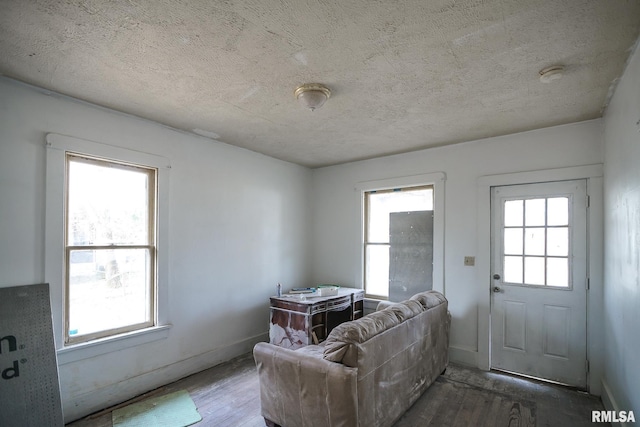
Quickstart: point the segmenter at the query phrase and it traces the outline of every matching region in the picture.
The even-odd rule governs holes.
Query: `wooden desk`
[[[312,294],[288,295],[270,298],[270,324],[269,335],[271,344],[293,349],[324,341],[333,328],[341,323],[362,317],[363,309],[364,291],[360,289],[346,288],[340,288],[336,296],[317,297]]]

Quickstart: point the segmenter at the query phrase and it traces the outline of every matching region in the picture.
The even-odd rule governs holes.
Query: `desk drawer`
[[[350,296],[345,296],[340,298],[339,298],[329,301],[326,303],[327,307],[327,310],[335,311],[338,310],[342,310],[350,306],[351,304],[351,300]]]

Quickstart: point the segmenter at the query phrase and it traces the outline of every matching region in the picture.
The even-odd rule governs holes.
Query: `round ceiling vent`
[[[549,67],[539,71],[540,79],[541,83],[549,83],[556,80],[560,79],[563,75],[564,71],[564,67],[560,65],[556,65]]]

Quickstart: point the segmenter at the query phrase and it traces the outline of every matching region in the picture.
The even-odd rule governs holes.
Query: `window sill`
[[[366,314],[377,311],[376,310],[378,305],[381,301],[386,301],[382,299],[378,299],[367,297],[364,300],[364,309]]]
[[[57,350],[58,365],[62,365],[117,351],[127,348],[159,340],[167,338],[171,325],[162,325],[122,334],[111,337],[104,338],[84,343],[77,344],[62,348]]]

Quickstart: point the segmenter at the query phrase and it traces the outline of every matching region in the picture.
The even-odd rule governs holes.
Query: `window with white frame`
[[[415,293],[433,288],[434,224],[434,188],[431,184],[423,186],[364,191],[364,282],[365,292],[368,297],[398,301],[406,299]]]
[[[122,162],[70,152],[66,152],[65,216],[64,220],[65,342],[69,344],[83,342],[154,326],[156,319],[156,249],[157,223],[156,219],[157,187],[157,168]]]
[[[45,267],[45,280],[49,285],[57,355],[60,365],[166,338],[171,327],[168,317],[168,221],[170,162],[169,158],[138,150],[49,132],[46,136]],[[131,140],[125,142],[142,148],[146,145]]]

